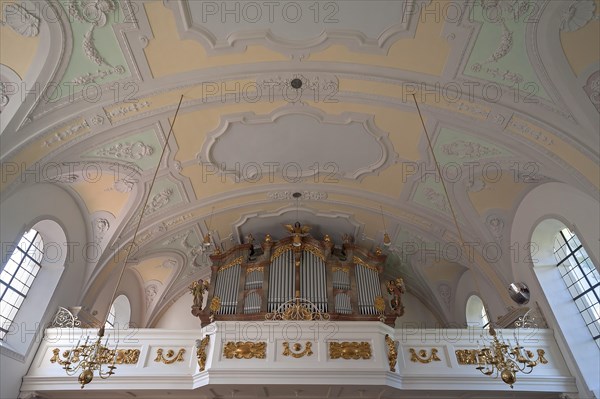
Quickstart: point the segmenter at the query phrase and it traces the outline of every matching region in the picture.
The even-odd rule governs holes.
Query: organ
[[[203,308],[195,300],[191,314],[200,318],[203,326],[213,321],[282,319],[287,320],[301,320],[380,321],[393,326],[396,318],[403,315],[404,309],[401,301],[404,285],[401,278],[385,281],[381,278],[386,257],[379,248],[372,252],[354,244],[350,236],[345,236],[342,247],[335,248],[331,238],[326,234],[322,240],[318,240],[307,234],[308,228],[297,223],[293,226],[288,226],[291,236],[274,242],[268,234],[258,249],[254,247],[252,242],[235,246],[225,252],[216,252],[211,255],[211,277],[207,295],[207,305]]]

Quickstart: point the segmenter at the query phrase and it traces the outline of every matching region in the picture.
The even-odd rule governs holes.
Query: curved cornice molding
[[[238,79],[253,79],[265,75],[265,70],[278,71],[273,75],[305,73],[329,75],[328,68],[335,68],[337,79],[342,78],[378,82],[397,86],[417,93],[424,92],[439,93],[440,100],[465,97],[465,101],[430,103],[434,112],[445,113],[452,118],[470,118],[474,120],[482,120],[482,111],[491,105],[480,90],[482,85],[478,84],[471,94],[465,80],[459,80],[449,85],[434,77],[386,68],[371,67],[369,71],[372,75],[366,75],[359,65],[341,65],[329,63],[314,63],[322,66],[318,70],[310,65],[303,63],[303,69],[299,70],[292,67],[281,69],[281,66],[255,64],[240,66],[233,68],[224,67],[198,73],[178,75],[177,79],[171,78],[140,84],[138,93],[141,100],[158,94],[180,90],[185,91],[204,82],[221,82]],[[12,145],[10,141],[5,141],[2,158],[6,159],[36,138],[43,136],[63,125],[68,125],[60,115],[74,113],[81,116],[91,131],[97,133],[120,126],[146,122],[148,117],[170,116],[176,107],[175,103],[148,112],[145,107],[139,105],[134,112],[128,112],[126,119],[113,122],[108,121],[101,125],[93,125],[93,119],[107,112],[105,108],[114,104],[114,99],[109,90],[105,90],[98,102],[92,104],[82,101],[72,104],[60,112],[54,112],[32,122],[23,128],[19,134],[22,140],[19,145]],[[483,115],[491,127],[505,129],[512,116],[523,116],[572,144],[579,150],[590,157],[597,159],[598,155],[592,142],[587,145],[571,138],[576,128],[572,122],[557,117],[555,113],[542,109],[537,105],[514,101],[514,97],[510,90],[502,90],[502,95],[492,107],[492,112],[485,111]],[[341,91],[335,94],[335,100],[381,105],[385,107],[413,108],[410,103],[413,98],[392,98],[363,93]],[[229,95],[224,100],[218,96],[183,101],[183,110],[194,110],[218,104],[226,104],[233,101]],[[280,95],[276,95],[273,100],[286,100]],[[270,100],[267,95],[263,100]]]
[[[63,74],[61,70],[65,68],[64,64],[70,57],[73,39],[71,33],[69,24],[64,13],[57,10],[58,5],[49,1],[35,2],[25,1],[32,4],[33,15],[40,20],[40,43],[34,59],[23,81],[27,86],[27,91],[23,92],[19,91],[21,101],[15,103],[19,107],[10,118],[6,117],[0,118],[0,132],[2,132],[4,141],[23,140],[22,136],[15,133],[31,121],[29,115],[42,101],[48,90],[52,90],[51,83]],[[42,15],[37,15],[34,11],[42,11]]]
[[[572,3],[566,2],[549,1],[543,4],[545,11],[541,16],[538,23],[527,26],[526,42],[535,58],[531,60],[538,68],[543,69],[543,74],[556,87],[555,91],[563,97],[564,101],[563,106],[568,108],[575,118],[585,129],[577,132],[583,133],[585,137],[579,137],[571,133],[571,138],[582,146],[591,146],[595,149],[600,146],[600,138],[597,133],[598,113],[578,82],[561,46],[560,33],[561,19],[565,11]]]
[[[285,206],[275,211],[269,212],[252,212],[241,215],[233,224],[232,228],[237,242],[243,242],[243,237],[242,230],[246,224],[250,223],[254,220],[277,218],[287,213],[295,214],[297,208],[292,205],[288,206]],[[349,224],[353,229],[352,234],[354,237],[358,237],[364,229],[364,224],[356,220],[353,214],[341,212],[324,212],[305,206],[303,206],[299,211],[303,213],[307,213],[317,218],[323,218],[323,220],[332,220],[337,219],[342,220]],[[282,222],[280,226],[284,226]],[[325,233],[332,233],[326,231]],[[314,237],[318,239],[321,237]]]

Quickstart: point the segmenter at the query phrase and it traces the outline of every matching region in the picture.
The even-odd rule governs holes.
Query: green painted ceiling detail
[[[181,202],[182,202],[183,197],[177,185],[175,184],[167,178],[162,178],[164,179],[157,180],[154,185],[147,205],[144,213],[144,217],[148,216],[156,212],[161,211],[166,208],[171,207]]]
[[[515,155],[506,148],[475,136],[462,133],[452,129],[443,127],[440,131],[436,139],[434,150],[438,161],[443,171],[445,177],[451,173],[457,174],[454,169],[450,170],[452,166],[457,164],[461,165],[468,162],[472,165],[479,160],[486,159],[504,157],[510,157]],[[476,164],[473,166],[482,166]],[[447,177],[452,178],[452,176]]]
[[[418,204],[434,211],[444,213],[450,218],[452,218],[452,213],[441,182],[438,174],[432,168],[432,174],[427,175],[420,180],[413,196],[413,201]],[[455,204],[452,204],[458,221],[461,221],[461,215],[459,214]],[[447,181],[446,184],[448,186]]]
[[[156,167],[159,161],[162,147],[154,130],[152,129],[135,134],[116,141],[105,144],[83,155],[84,157],[88,157],[123,160],[134,164],[139,168],[143,170],[148,170]]]
[[[200,246],[200,240],[194,229],[189,229],[184,231],[177,233],[165,240],[158,244],[160,247],[171,248],[182,248],[185,250],[190,252],[190,254],[194,252],[194,249]]]
[[[471,20],[482,24],[464,71],[465,75],[486,80],[510,87],[518,87],[527,98],[518,101],[527,101],[535,96],[550,100],[538,78],[529,60],[526,49],[525,32],[528,24],[538,23],[536,14],[540,8],[527,0],[522,0],[514,2],[502,0],[498,1],[482,0],[475,2],[471,13]],[[490,89],[487,94],[494,99],[496,95],[496,90]]]
[[[157,213],[162,213],[165,209],[170,208],[182,202],[183,196],[177,184],[172,181],[167,177],[163,177],[155,182],[147,204],[144,209],[143,214],[143,222],[148,224],[149,220],[147,219]],[[127,228],[134,228],[143,212],[140,209],[128,224]],[[144,194],[143,201],[146,201],[146,196]]]
[[[64,9],[71,24],[71,29],[73,40],[72,54],[62,79],[59,93],[54,95],[57,99],[83,90],[85,97],[88,101],[96,101],[102,93],[98,85],[105,84],[131,76],[130,72],[113,29],[113,24],[123,23],[124,19],[122,11],[117,1],[113,0],[97,0],[89,2],[83,2],[79,0],[61,0],[60,3]],[[115,101],[119,101],[121,94],[116,86],[111,88],[115,96]]]

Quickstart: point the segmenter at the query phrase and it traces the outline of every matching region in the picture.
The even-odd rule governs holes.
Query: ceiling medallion
[[[295,89],[299,89],[301,88],[303,84],[302,80],[298,78],[293,78],[290,83],[291,87]]]

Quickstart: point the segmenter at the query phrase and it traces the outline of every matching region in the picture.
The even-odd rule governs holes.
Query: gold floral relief
[[[336,359],[340,358],[347,359],[370,359],[372,355],[371,346],[369,342],[329,342],[329,354],[331,359]]]
[[[165,354],[163,349],[159,348],[157,351],[157,355],[154,361],[157,362],[162,362],[165,364],[172,364],[176,362],[180,362],[184,361],[185,348],[180,348],[176,355],[172,349],[169,349]]]
[[[210,341],[210,337],[211,336],[207,335],[201,340],[197,340],[196,342],[197,350],[196,354],[198,359],[199,371],[204,371],[206,366],[207,356],[207,351],[206,349]]]
[[[302,345],[299,343],[295,343],[292,345],[293,351],[290,347],[289,342],[285,341],[287,342],[283,342],[283,349],[284,347],[283,354],[285,356],[291,356],[295,358],[301,358],[305,356],[310,356],[313,354],[312,349],[312,343],[309,341],[306,342],[304,350],[302,350]]]
[[[456,350],[455,353],[457,360],[458,364],[463,365],[473,365],[478,364],[477,355],[477,350],[475,349],[470,350],[466,349],[462,350]]]
[[[414,348],[410,348],[409,350],[411,354],[411,362],[419,362],[425,364],[429,363],[433,361],[442,361],[437,355],[439,349],[433,348],[431,350],[431,354],[427,356],[427,350],[422,349],[417,352]]]
[[[388,347],[388,358],[390,370],[391,372],[395,372],[396,371],[395,366],[397,361],[397,357],[398,353],[396,347],[396,343],[387,333],[385,336],[385,340]]]
[[[224,356],[228,359],[234,359],[232,358],[243,359],[251,359],[253,358],[262,359],[266,358],[266,342],[255,342],[245,341],[247,342],[238,341],[236,342],[230,341],[225,344],[223,351]]]
[[[116,352],[116,358],[114,361],[117,364],[137,364],[139,359],[140,349],[118,349]],[[60,349],[56,348],[53,351],[53,355],[50,359],[50,363],[57,363],[60,365],[64,366],[66,361],[71,354],[71,350],[65,350],[62,354],[63,359],[61,359]],[[115,354],[115,350],[106,350],[99,359],[101,364],[112,364]],[[79,362],[79,350],[75,349],[71,363],[75,363]]]

